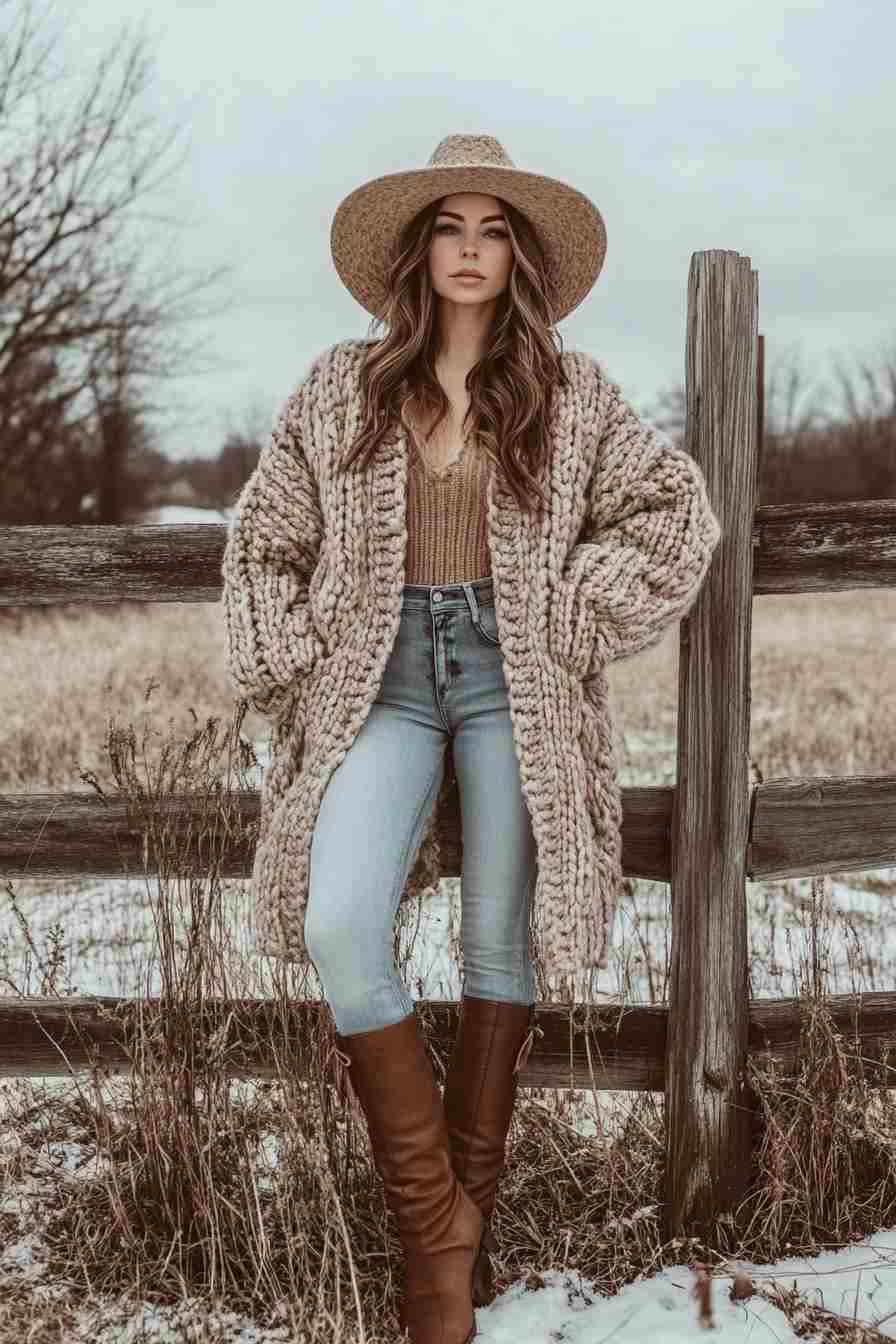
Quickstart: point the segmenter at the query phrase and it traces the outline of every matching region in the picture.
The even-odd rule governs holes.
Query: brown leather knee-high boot
[[[517,1092],[517,1074],[527,1061],[535,1032],[541,1033],[534,1023],[535,1006],[462,995],[459,1026],[445,1083],[444,1100],[454,1171],[471,1198],[477,1203],[486,1221],[474,1271],[473,1306],[484,1306],[495,1299],[493,1269],[488,1252],[498,1250],[489,1222],[494,1209],[497,1185],[504,1167],[506,1140]]]
[[[409,1331],[411,1344],[468,1344],[477,1334],[472,1299],[472,1276],[484,1220],[475,1202],[465,1193],[452,1168],[442,1100],[414,1012],[399,1022],[381,1029],[336,1036],[338,1057],[347,1068],[340,1078],[354,1093],[366,1119],[376,1168],[383,1179],[387,1203],[397,1220],[406,1260],[405,1290],[400,1313],[400,1327]]]

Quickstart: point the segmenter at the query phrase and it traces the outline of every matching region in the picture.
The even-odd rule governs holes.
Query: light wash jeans
[[[397,1023],[415,1009],[398,972],[393,956],[394,922],[411,859],[442,785],[445,745],[451,737],[461,806],[463,843],[461,931],[464,963],[463,992],[472,996],[529,1004],[535,999],[535,981],[529,953],[529,910],[536,877],[536,844],[520,780],[495,615],[492,578],[451,585],[404,585],[400,625],[376,701],[325,791],[312,838],[309,893],[303,935],[339,1032],[348,1035]]]

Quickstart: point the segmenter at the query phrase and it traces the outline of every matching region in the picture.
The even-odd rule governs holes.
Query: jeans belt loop
[[[471,583],[465,582],[462,585],[466,596],[471,613],[474,625],[479,626],[479,607],[477,599]]]

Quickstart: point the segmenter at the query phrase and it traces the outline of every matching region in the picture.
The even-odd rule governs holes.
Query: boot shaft
[[[400,1328],[408,1330],[412,1344],[469,1344],[476,1332],[472,1298],[472,1275],[483,1227],[483,1215],[456,1178],[452,1165],[443,1103],[414,1013],[397,1023],[381,1029],[344,1036],[336,1034],[336,1062],[341,1068],[340,1084],[366,1120],[375,1166],[383,1180],[387,1205],[395,1217],[406,1258],[405,1290],[400,1313]]]

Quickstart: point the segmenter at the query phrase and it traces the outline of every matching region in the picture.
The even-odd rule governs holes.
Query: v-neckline
[[[441,469],[437,469],[428,462],[419,446],[415,429],[409,428],[407,432],[413,451],[425,474],[439,483],[446,481],[456,474],[466,457],[471,437],[469,431],[465,436],[460,452],[456,458]]]

